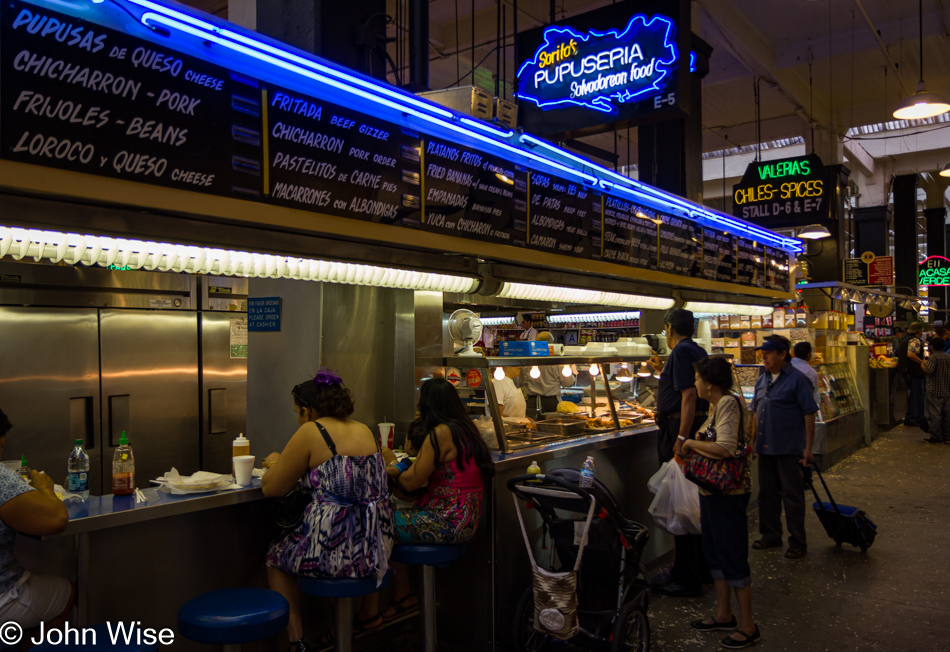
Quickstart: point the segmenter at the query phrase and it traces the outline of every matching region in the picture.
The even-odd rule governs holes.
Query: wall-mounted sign
[[[835,186],[825,179],[825,170],[818,155],[811,154],[806,156],[773,161],[754,162],[749,165],[741,181],[733,187],[733,215],[756,223],[777,226],[820,222],[828,219],[830,199]]]
[[[620,30],[579,32],[571,27],[548,27],[544,32],[544,41],[518,71],[518,98],[535,103],[543,111],[573,105],[615,115],[623,104],[635,102],[661,94],[667,86],[664,82],[678,62],[678,53],[674,39],[674,22],[663,16],[636,15]]]
[[[935,255],[927,258],[919,264],[918,281],[918,286],[950,286],[950,259],[942,256]]]
[[[861,286],[886,286],[894,284],[893,256],[876,256],[871,252],[865,252],[860,258],[848,259],[843,260],[843,281],[849,284]]]
[[[281,330],[281,297],[261,297],[259,298],[248,298],[247,323],[247,331],[252,332],[277,332]]]
[[[680,106],[686,106],[690,59],[690,29],[680,29],[680,25],[689,25],[689,3],[682,0],[641,0],[636,3],[619,3],[522,33],[518,38],[518,61],[516,95],[520,101],[519,123],[533,134],[573,137],[634,126],[637,119],[648,115],[652,118],[660,113],[682,115]]]

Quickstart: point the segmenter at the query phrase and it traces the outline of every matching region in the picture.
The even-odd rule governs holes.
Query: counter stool
[[[382,583],[378,587],[376,576],[360,578],[323,578],[298,576],[298,587],[301,592],[312,596],[336,599],[335,606],[336,643],[334,648],[339,652],[352,652],[353,624],[353,605],[352,598],[374,593],[386,587],[389,583],[390,573],[386,573]]]
[[[289,620],[289,605],[286,599],[278,593],[270,590],[255,588],[235,588],[211,591],[191,599],[182,606],[178,613],[178,631],[181,636],[196,642],[223,646],[225,652],[237,652],[242,644],[265,639],[285,629]]]
[[[120,642],[114,645],[111,642],[110,632],[106,623],[94,625],[90,629],[95,630],[95,645],[88,634],[85,639],[87,644],[65,644],[55,645],[45,642],[33,647],[33,651],[56,652],[95,652],[109,650],[113,652],[155,652],[159,649],[157,643],[150,645],[143,644],[139,645],[135,643],[125,644],[121,634],[119,638]],[[78,628],[80,632],[80,640],[82,640],[82,631],[86,628]]]
[[[435,568],[445,568],[465,554],[466,544],[437,545],[411,544],[394,545],[390,560],[410,565],[422,565],[422,613],[424,646],[425,652],[436,652],[437,637],[436,608]]]

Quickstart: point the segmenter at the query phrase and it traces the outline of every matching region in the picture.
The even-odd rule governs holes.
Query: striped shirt
[[[931,354],[925,365],[925,370],[927,374],[926,385],[926,392],[935,396],[942,397],[946,397],[950,396],[950,356],[946,353],[942,351],[931,352]]]

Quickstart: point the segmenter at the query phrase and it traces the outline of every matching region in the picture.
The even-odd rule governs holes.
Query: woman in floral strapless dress
[[[291,610],[288,633],[292,651],[305,652],[315,649],[304,641],[297,576],[348,578],[375,576],[380,582],[388,570],[388,560],[393,544],[393,525],[384,460],[379,450],[376,437],[368,427],[348,418],[353,412],[353,396],[334,373],[322,369],[317,377],[293,388],[295,410],[300,427],[281,454],[274,453],[263,461],[267,470],[261,482],[265,496],[283,496],[298,482],[312,497],[299,526],[271,543],[266,559],[269,585],[288,600]],[[328,632],[323,642],[332,642],[332,632]]]

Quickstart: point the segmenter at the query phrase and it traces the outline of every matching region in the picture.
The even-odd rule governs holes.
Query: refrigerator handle
[[[95,443],[93,417],[93,397],[90,396],[70,398],[70,430],[72,440],[79,439],[83,440],[85,449],[90,450],[94,449]]]
[[[209,434],[221,434],[227,432],[227,396],[225,388],[216,388],[214,389],[209,389]]]
[[[108,440],[110,449],[118,446],[118,441],[121,437],[123,430],[130,436],[130,422],[131,418],[130,409],[131,398],[129,394],[113,395],[108,397],[108,430],[109,436]]]

